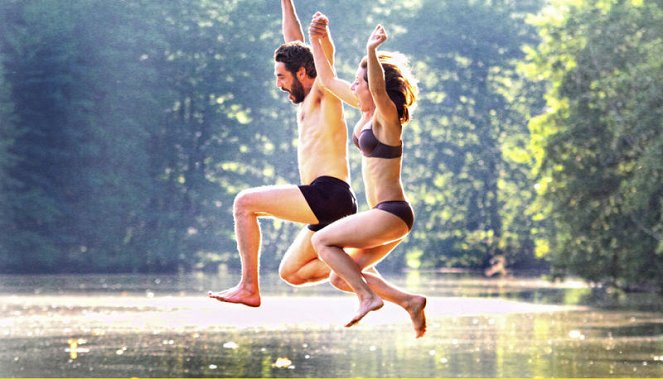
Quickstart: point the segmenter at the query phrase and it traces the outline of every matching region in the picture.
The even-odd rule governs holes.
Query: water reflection
[[[264,306],[257,309],[213,303],[204,298],[206,290],[228,287],[238,279],[203,275],[147,276],[26,277],[0,277],[0,376],[39,377],[125,376],[176,377],[192,376],[223,377],[583,377],[663,377],[663,315],[660,310],[661,299],[652,295],[612,296],[574,282],[552,284],[535,278],[495,280],[424,273],[401,277],[396,282],[431,296],[428,336],[415,340],[409,322],[397,307],[387,307],[355,328],[342,328],[343,317],[353,312],[354,298],[340,296],[327,286],[294,290],[269,277],[262,278],[267,297]],[[584,308],[560,307],[556,305],[580,305]]]

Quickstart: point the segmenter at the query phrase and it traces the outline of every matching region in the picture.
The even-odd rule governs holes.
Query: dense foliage
[[[663,175],[663,34],[663,9],[658,1],[596,1],[583,2],[559,2],[546,9],[532,22],[539,26],[542,41],[536,50],[531,52],[529,72],[532,78],[548,81],[547,112],[532,120],[532,147],[538,159],[538,188],[541,195],[538,208],[549,227],[542,233],[543,245],[550,250],[553,263],[562,272],[568,271],[598,282],[608,282],[622,287],[663,288]]]
[[[295,2],[303,24],[319,9],[330,17],[339,74],[351,80],[374,23],[383,23],[392,37],[384,48],[407,53],[420,81],[421,97],[412,122],[405,129],[404,184],[418,216],[413,234],[382,265],[383,269],[460,267],[483,268],[496,255],[505,256],[510,267],[539,268],[551,263],[556,271],[620,285],[661,285],[663,167],[661,43],[663,14],[659,2],[635,1],[544,1],[472,0],[452,1],[412,0],[365,2],[320,0]],[[87,1],[5,0],[0,5],[0,272],[132,272],[188,270],[240,265],[233,236],[231,207],[235,194],[246,187],[277,183],[297,183],[295,110],[274,84],[272,53],[282,41],[280,3],[239,0],[153,1]],[[301,225],[265,220],[262,265],[273,270]],[[365,210],[357,152],[351,148],[352,184]],[[346,108],[349,126],[358,114]]]

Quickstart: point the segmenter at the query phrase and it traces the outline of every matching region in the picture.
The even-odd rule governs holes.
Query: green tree
[[[155,51],[151,60],[157,69],[160,80],[169,89],[162,121],[151,133],[151,150],[154,178],[157,188],[151,200],[152,222],[148,230],[153,233],[148,253],[162,259],[169,259],[189,268],[204,260],[238,263],[234,245],[232,210],[233,198],[242,188],[274,182],[276,157],[291,146],[278,140],[290,141],[295,135],[281,132],[281,114],[274,110],[274,89],[271,85],[272,69],[271,57],[276,46],[280,19],[269,15],[269,4],[251,7],[241,2],[222,3],[205,1],[200,3],[174,2],[162,10],[161,33],[167,42],[162,51]],[[260,24],[260,32],[245,33]]]
[[[2,60],[2,56],[0,56],[0,230],[4,231],[0,235],[0,267],[6,267],[11,261],[12,241],[10,237],[15,233],[13,218],[17,205],[13,196],[13,190],[17,184],[14,181],[11,175],[11,171],[16,163],[16,157],[13,151],[15,141],[19,134],[13,102],[11,98],[11,90],[9,82],[6,78],[6,74]]]
[[[270,2],[196,0],[114,2],[95,0],[56,3],[45,0],[6,0],[0,4],[0,43],[5,71],[7,101],[1,98],[2,111],[16,114],[14,143],[8,137],[0,154],[1,172],[8,180],[2,189],[3,200],[17,211],[2,215],[14,232],[9,235],[11,262],[5,268],[12,271],[166,271],[185,270],[225,263],[238,267],[232,223],[232,199],[242,189],[263,184],[296,183],[296,117],[293,107],[274,85],[272,52],[282,42],[279,4]],[[352,78],[365,49],[365,40],[377,22],[386,24],[391,35],[388,48],[408,53],[422,82],[421,104],[405,133],[406,153],[403,180],[417,210],[417,227],[399,254],[392,254],[382,266],[394,270],[409,265],[481,267],[493,254],[505,254],[513,264],[531,261],[540,212],[527,213],[533,196],[532,159],[527,150],[528,132],[525,121],[538,105],[538,86],[522,81],[514,67],[522,55],[520,45],[537,37],[523,21],[524,14],[537,11],[540,2],[474,1],[453,2],[413,1],[363,3],[330,1],[296,3],[304,28],[317,9],[328,14],[337,48],[337,67],[342,78]],[[273,270],[301,225],[277,221],[263,223],[263,267]],[[359,153],[351,148],[352,183],[364,209],[363,186],[359,173]],[[348,110],[348,123],[352,125],[358,113]]]
[[[15,149],[18,160],[11,176],[22,185],[15,190],[16,202],[21,205],[12,219],[17,231],[12,237],[15,258],[10,269],[20,271],[51,271],[132,270],[141,259],[131,251],[133,231],[143,221],[150,191],[146,128],[159,119],[154,114],[160,110],[143,91],[150,90],[150,70],[140,62],[143,41],[137,39],[142,29],[136,13],[129,12],[122,3],[94,2],[59,4],[41,1],[11,2],[4,9],[7,22],[3,45],[8,54],[7,65],[11,70],[16,112],[20,117],[20,126],[25,130],[16,141]]]
[[[75,243],[69,251],[68,259],[77,271],[93,270],[146,271],[143,235],[145,220],[150,213],[149,202],[155,187],[151,177],[150,132],[160,121],[163,113],[163,97],[168,91],[159,81],[154,68],[148,63],[149,50],[162,43],[160,36],[151,29],[148,16],[153,16],[154,6],[116,2],[90,1],[72,5],[72,12],[76,13],[72,38],[75,42],[78,59],[75,69],[78,107],[69,111],[69,117],[73,122],[67,130],[75,144],[76,164],[70,167],[78,172],[78,178],[69,184],[75,193],[74,200],[68,207],[75,212]]]
[[[66,83],[71,83],[66,67],[72,62],[66,52],[66,25],[70,25],[65,16],[66,11],[55,9],[55,3],[50,7],[42,8],[34,2],[11,2],[3,7],[5,19],[12,21],[11,25],[5,25],[3,34],[6,70],[12,73],[11,82],[16,114],[20,115],[19,124],[25,131],[15,142],[15,153],[18,159],[11,172],[12,178],[20,184],[15,193],[15,201],[22,206],[12,219],[17,232],[10,237],[13,256],[8,269],[13,270],[37,269],[52,270],[62,261],[63,251],[59,248],[67,242],[67,233],[61,234],[66,229],[63,183],[66,177],[67,144],[59,128],[64,122],[64,112],[68,90]],[[47,20],[49,14],[58,15],[63,26],[57,26]],[[33,33],[30,27],[35,27],[41,33]],[[44,72],[53,72],[53,75],[45,76]]]
[[[421,80],[422,93],[420,107],[415,115],[416,121],[406,135],[417,148],[407,156],[408,182],[414,189],[419,222],[410,243],[413,262],[421,261],[433,267],[480,267],[495,255],[506,255],[511,263],[532,261],[531,218],[524,212],[532,198],[531,160],[525,151],[527,138],[526,118],[537,102],[524,100],[516,91],[528,89],[515,70],[516,64],[523,56],[521,45],[532,42],[535,36],[524,20],[525,15],[538,9],[540,2],[477,1],[445,2],[424,1],[417,15],[408,24],[418,26],[403,37],[412,51]]]
[[[663,268],[663,218],[663,127],[663,67],[660,58],[663,53],[663,10],[659,1],[598,1],[556,2],[544,9],[533,22],[539,27],[542,42],[531,54],[530,76],[549,82],[547,98],[548,112],[531,121],[533,150],[538,158],[540,179],[538,185],[541,195],[538,211],[552,223],[545,236],[556,268],[562,273],[578,274],[590,280],[625,287],[663,287],[660,273]]]

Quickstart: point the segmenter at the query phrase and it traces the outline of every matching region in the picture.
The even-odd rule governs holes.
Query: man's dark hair
[[[275,51],[274,56],[275,61],[284,63],[287,70],[291,72],[294,76],[296,74],[300,67],[304,67],[308,76],[314,78],[315,78],[317,74],[312,53],[309,47],[305,44],[299,41],[292,41],[294,42],[289,42],[282,45]]]

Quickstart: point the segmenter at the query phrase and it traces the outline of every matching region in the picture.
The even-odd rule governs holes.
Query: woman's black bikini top
[[[364,156],[369,157],[390,159],[397,158],[402,156],[403,148],[402,143],[398,146],[387,145],[379,141],[374,134],[371,127],[364,129],[363,128],[358,139],[353,132],[353,143],[357,146]]]

